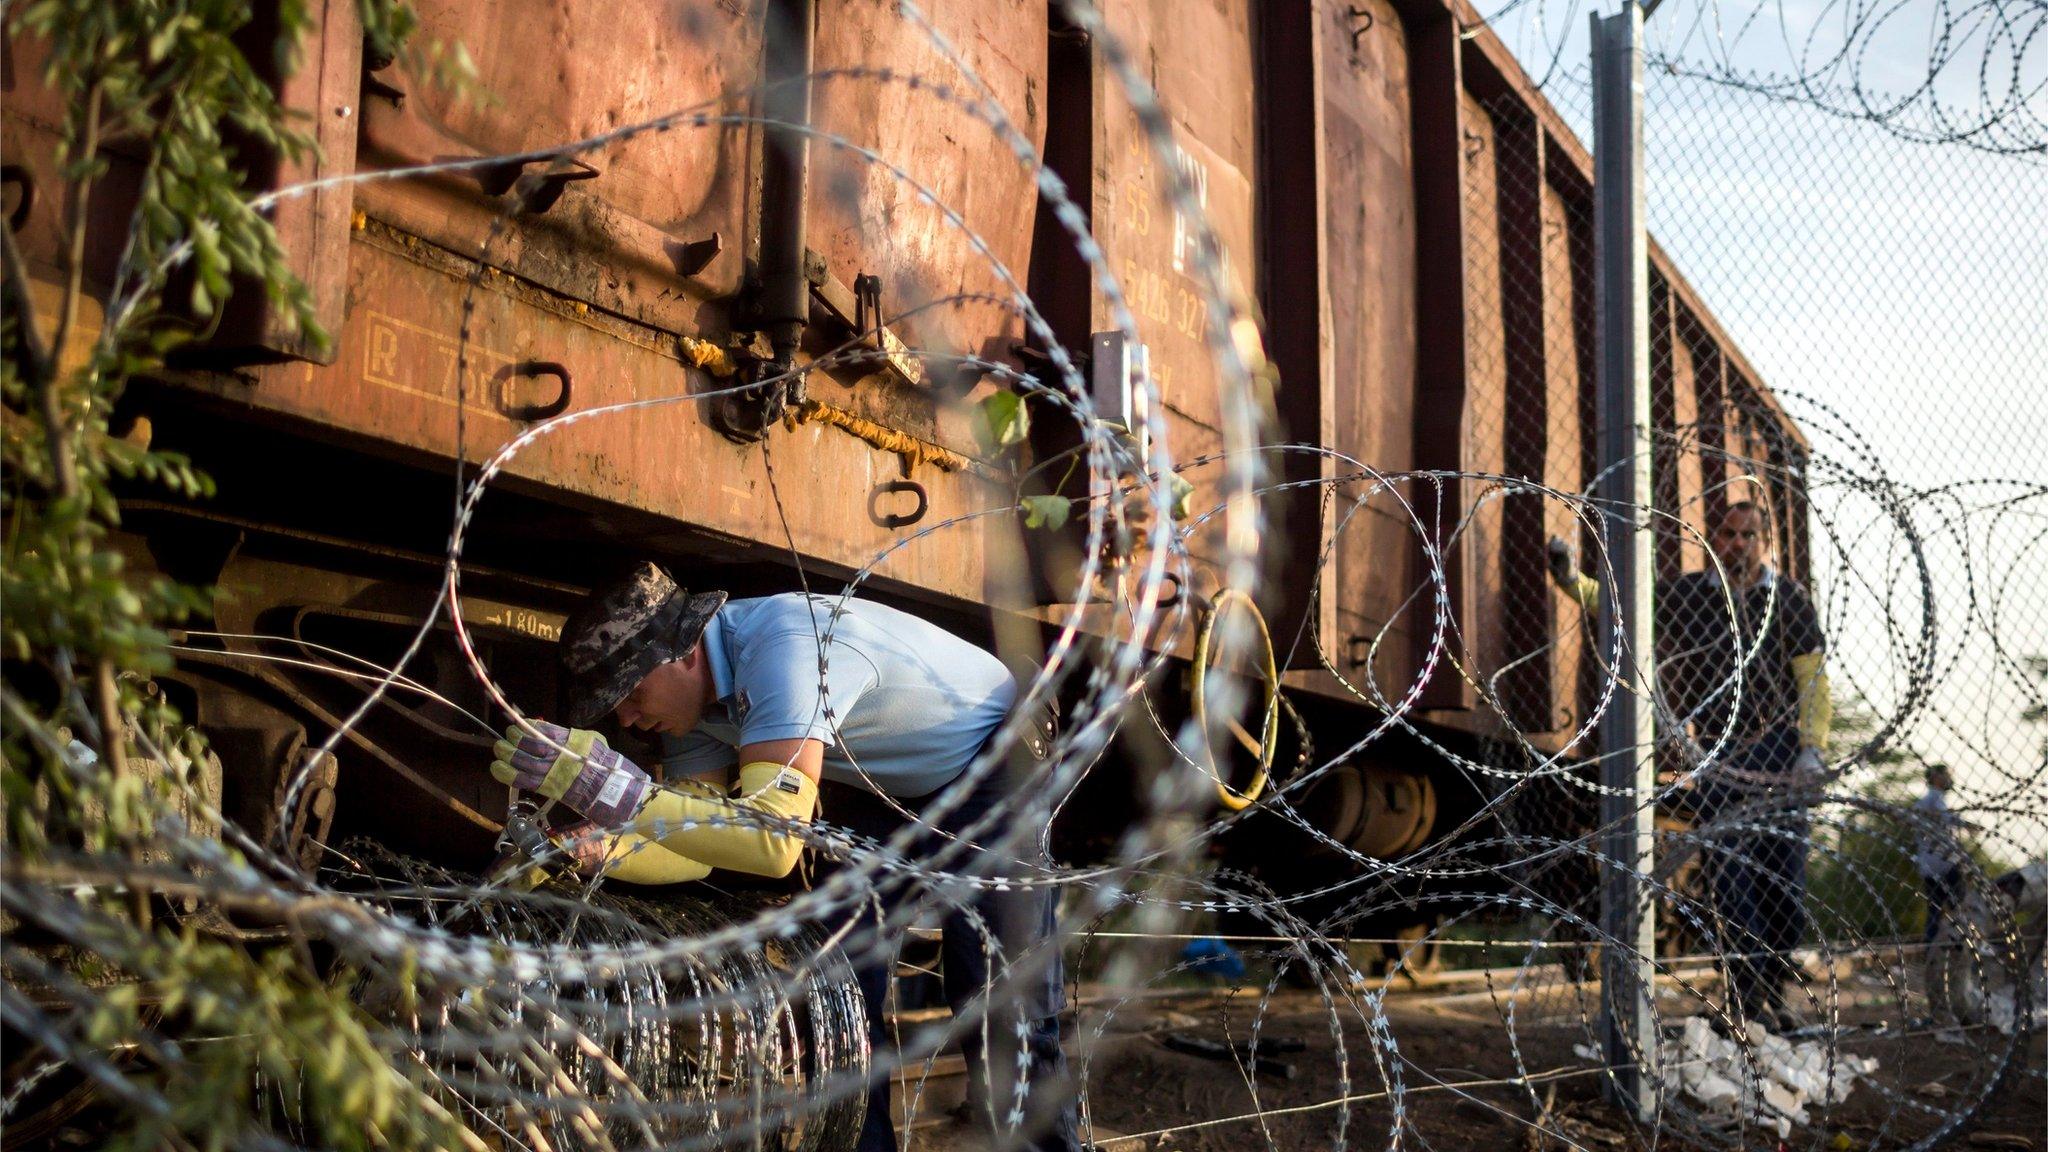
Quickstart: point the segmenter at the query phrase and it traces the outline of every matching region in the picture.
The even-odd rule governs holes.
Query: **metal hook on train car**
[[[790,389],[785,378],[793,371],[792,364],[740,354],[734,372],[737,388],[730,382],[721,382],[706,415],[713,427],[732,442],[750,444],[761,441],[775,424],[782,420],[788,407]]]
[[[1364,667],[1369,662],[1373,637],[1360,635],[1353,635],[1346,638],[1346,658],[1349,667],[1354,668]]]
[[[890,529],[903,528],[919,522],[927,513],[929,506],[928,492],[923,485],[915,481],[903,479],[883,482],[874,486],[868,494],[868,513],[871,520],[879,526]],[[915,508],[907,514],[886,514],[881,511],[880,502],[884,497],[903,492],[912,493],[916,500]]]
[[[485,195],[497,196],[512,193],[515,210],[532,215],[544,214],[558,201],[568,183],[596,178],[602,172],[594,166],[570,156],[556,156],[548,159],[544,169],[528,172],[528,166],[541,162],[533,159],[518,159],[480,166],[474,169],[474,176]]]
[[[1172,584],[1172,591],[1158,600],[1156,607],[1160,609],[1171,609],[1179,606],[1183,597],[1183,590],[1181,578],[1176,572],[1168,571],[1163,574],[1163,580]]]
[[[560,415],[569,408],[572,397],[572,378],[567,368],[559,362],[527,360],[507,365],[494,374],[493,382],[497,387],[498,406],[501,412],[510,419],[525,422],[536,422]],[[534,376],[553,376],[560,381],[560,391],[555,401],[538,405],[512,405],[510,382],[515,379]]]
[[[1183,597],[1183,588],[1181,575],[1170,570],[1162,573],[1162,581],[1171,584],[1171,591],[1159,597],[1154,607],[1159,610],[1173,609],[1181,604]],[[1111,602],[1106,597],[1103,602]]]
[[[35,203],[37,191],[32,172],[25,166],[17,164],[0,165],[0,186],[9,189],[19,188],[18,198],[13,208],[8,211],[8,225],[18,233],[24,226]]]
[[[1351,49],[1356,56],[1361,38],[1375,26],[1375,18],[1371,10],[1354,5],[1348,8],[1348,14],[1355,23],[1350,33]]]

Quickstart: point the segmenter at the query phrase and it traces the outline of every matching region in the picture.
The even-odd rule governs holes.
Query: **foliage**
[[[1014,392],[996,390],[976,405],[973,415],[973,431],[984,452],[992,455],[1025,440],[1029,433],[1029,413],[1022,396]]]
[[[1866,750],[1867,767],[1849,783],[1851,792],[1873,803],[1868,809],[1843,809],[1845,820],[1824,839],[1826,851],[1814,854],[1809,879],[1809,906],[1815,910],[1819,934],[1830,939],[1917,937],[1925,925],[1926,910],[1923,884],[1912,859],[1919,829],[1905,813],[1921,792],[1922,766],[1897,745]],[[1851,697],[1836,709],[1834,742],[1837,748],[1859,748],[1868,742],[1880,726],[1869,702]],[[1966,839],[1963,849],[1983,875],[1995,876],[2009,867],[1976,842]]]
[[[1889,808],[1854,812],[1829,838],[1826,852],[1816,855],[1809,881],[1809,906],[1814,909],[1821,935],[1831,939],[1918,938],[1926,922],[1925,887],[1911,858],[1920,830],[1904,813],[1903,803]],[[1965,836],[1962,847],[1977,874],[1993,878],[2011,867],[1976,841]]]
[[[2043,693],[2036,693],[2036,701],[2048,694],[2048,656],[2035,655],[2024,658],[2023,663],[2029,674],[2041,682]],[[2022,719],[2031,724],[2048,726],[2048,703],[2036,702],[2022,711]],[[2041,741],[2040,750],[2044,760],[2048,760],[2048,734],[2044,734]]]
[[[1056,529],[1064,525],[1070,514],[1072,503],[1070,499],[1056,495],[1035,495],[1021,498],[1020,503],[1024,510],[1026,527]]]
[[[273,1111],[315,1146],[343,1150],[397,1147],[453,1148],[454,1124],[440,1105],[386,1060],[377,1037],[337,987],[313,981],[296,955],[285,948],[254,955],[238,946],[195,936],[131,932],[103,943],[137,980],[105,989],[83,1024],[84,1038],[99,1050],[148,1049],[150,1033],[174,1030],[191,1037],[236,1037],[236,1042],[163,1045],[153,1083],[170,1107],[143,1114],[108,1147],[137,1152],[174,1145],[184,1136],[198,1147],[228,1147],[265,1134],[263,1120]],[[162,999],[147,1003],[145,993],[158,993]]]
[[[1827,851],[1815,855],[1808,887],[1809,906],[1815,910],[1817,931],[1824,938],[1874,940],[1917,936],[1926,919],[1921,884],[1911,858],[1913,828],[1892,813],[1857,812],[1831,835]]]
[[[316,345],[326,341],[270,225],[246,194],[239,147],[261,147],[288,161],[304,157],[313,144],[264,78],[291,69],[310,21],[307,0],[278,0],[273,60],[249,58],[251,7],[240,0],[28,0],[6,14],[9,42],[48,48],[40,83],[63,99],[54,201],[69,206],[57,247],[63,291],[53,310],[32,308],[26,263],[10,228],[4,237],[6,307],[0,327],[0,515],[0,649],[6,657],[0,761],[12,886],[27,887],[21,869],[54,876],[82,862],[142,862],[169,795],[187,786],[169,766],[196,762],[199,738],[142,685],[169,665],[167,628],[206,605],[204,591],[130,570],[112,535],[120,527],[116,482],[149,483],[187,497],[206,497],[212,485],[187,459],[114,434],[114,405],[130,381],[162,369],[167,354],[209,331],[237,287],[254,285]],[[35,896],[76,907],[69,940],[100,977],[51,1027],[87,1055],[131,1046],[130,1080],[165,1107],[131,1109],[115,1147],[222,1147],[256,1138],[262,1112],[250,1104],[259,1073],[295,1098],[296,1122],[326,1147],[448,1147],[459,1127],[395,1071],[345,994],[317,976],[300,950],[260,951],[172,930],[147,902],[110,888],[42,882]],[[415,20],[397,0],[360,0],[365,27],[392,51],[402,51]],[[113,239],[122,257],[110,283],[91,285],[106,319],[88,334],[85,254]],[[126,236],[92,236],[93,213],[118,195],[134,197]],[[135,161],[136,180],[112,180],[115,154]],[[21,945],[10,941],[10,959],[30,963]]]
[[[1862,753],[1866,765],[1844,784],[1854,793],[1886,807],[1877,811],[1843,810],[1844,822],[1822,835],[1824,851],[1812,855],[1808,883],[1808,903],[1815,911],[1817,933],[1828,939],[1879,939],[1914,935],[1925,921],[1920,886],[1911,858],[1913,839],[1909,825],[1889,812],[1910,804],[1919,772],[1896,745],[1871,746],[1881,726],[1875,709],[1866,701],[1852,696],[1838,703],[1835,713],[1832,743],[1838,754],[1853,750]]]

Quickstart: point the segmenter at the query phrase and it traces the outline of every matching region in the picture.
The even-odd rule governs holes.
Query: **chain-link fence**
[[[2048,644],[2042,537],[2048,459],[2037,430],[2048,330],[2041,320],[2048,259],[2048,168],[2039,149],[1990,148],[1981,134],[1924,132],[1850,112],[1847,93],[1806,91],[1652,52],[1643,102],[1649,258],[1648,331],[1656,673],[1647,688],[1656,705],[1658,945],[1666,1024],[1687,999],[1784,1033],[1830,1023],[1848,1054],[1859,1030],[1913,1028],[1987,1054],[1964,1092],[2005,1074],[2018,1015],[2038,1010],[2044,988],[2039,903],[2044,850],[2043,650]],[[1593,197],[1556,130],[1516,101],[1466,100],[1465,115],[1466,467],[1507,478],[1464,527],[1500,590],[1497,619],[1476,621],[1468,659],[1516,736],[1491,747],[1586,761],[1598,752],[1589,727],[1612,683],[1598,609],[1609,575],[1595,520],[1566,494],[1594,497],[1598,412],[1592,360]],[[1563,787],[1510,789],[1500,813],[1512,836],[1591,837],[1600,820],[1593,772],[1581,767]],[[1543,853],[1522,878],[1584,919],[1553,926],[1559,937],[1592,939],[1600,915],[1591,859]],[[1592,99],[1584,70],[1560,65],[1544,88],[1562,121],[1583,126]],[[1521,1010],[1584,1011],[1575,987],[1538,978]],[[1934,1118],[1910,1117],[1899,1128],[1918,1139]],[[1515,486],[1544,477],[1560,492]]]
[[[1996,952],[1995,942],[1975,938],[1969,908],[2010,899],[1989,886],[2048,850],[2041,803],[2040,671],[2027,658],[2048,646],[2048,600],[2040,592],[2040,528],[2048,454],[2026,428],[2027,397],[2038,395],[2048,334],[2038,320],[2048,233],[2048,172],[2039,155],[1990,155],[1966,139],[1927,143],[1744,85],[1706,81],[1672,66],[1651,69],[1644,113],[1650,226],[1723,321],[1742,330],[1756,380],[1796,422],[1797,436],[1726,457],[1768,482],[1781,570],[1803,581],[1825,647],[1837,718],[1824,760],[1834,776],[1813,816],[1805,885],[1785,884],[1787,903],[1802,892],[1815,943],[1835,946],[1910,990],[1909,1013],[1991,1026],[2029,1002],[2009,984],[2041,966],[2039,948],[2020,941],[2021,964],[1975,963],[1984,985],[1964,993],[1944,979],[1960,949]],[[1667,302],[1673,376],[1705,319]],[[1659,408],[1659,439],[1686,468],[1689,413]],[[1673,501],[1683,484],[1659,491],[1658,506],[1711,529],[1718,521],[1711,499],[1697,514]],[[1711,470],[1714,419],[1700,413],[1697,453]],[[1788,622],[1802,626],[1800,597],[1787,596]]]
[[[214,420],[222,394],[349,436],[474,457],[472,436],[506,436],[480,469],[437,555],[383,550],[350,562],[424,582],[374,585],[310,565],[346,541],[222,517],[130,548],[197,564],[218,536],[219,612],[178,639],[191,667],[312,671],[245,693],[165,678],[222,736],[192,803],[153,830],[145,853],[54,837],[44,871],[8,876],[5,1027],[45,1046],[8,1059],[0,1118],[39,1116],[74,1145],[96,1085],[137,1116],[168,1112],[194,1055],[279,1032],[263,995],[285,963],[354,1022],[356,1064],[316,1059],[334,1029],[304,1014],[254,1075],[216,1064],[219,1097],[249,1102],[246,1144],[326,1143],[322,1088],[367,1067],[390,1115],[412,1110],[493,1147],[844,1147],[865,1118],[918,1147],[954,1147],[925,1122],[1030,1094],[1000,1074],[1044,1058],[1100,1147],[1615,1145],[1672,1131],[1707,1146],[1932,1146],[1986,1110],[2048,999],[2048,164],[2031,114],[1989,84],[1978,116],[1939,98],[1877,101],[1836,57],[1796,60],[1794,80],[1756,80],[1742,53],[1688,39],[1720,14],[1711,2],[1655,17],[1678,51],[1651,55],[1645,291],[1648,470],[1639,498],[1600,496],[1606,454],[1591,103],[1578,44],[1516,63],[1460,5],[958,5],[942,27],[913,5],[839,5],[817,57],[753,21],[764,5],[702,5],[696,60],[735,89],[857,94],[793,109],[600,99],[610,128],[539,116],[584,98],[526,85],[526,54],[493,58],[509,82],[491,146],[391,134],[406,92],[367,80],[339,365],[251,366],[248,379],[148,381],[220,389],[195,410]],[[503,832],[443,786],[486,797],[483,750],[591,556],[492,571],[594,536],[620,548],[661,545],[638,521],[513,523],[525,489],[492,495],[528,447],[609,485],[629,472],[561,443],[623,425],[620,458],[722,461],[714,507],[624,486],[575,492],[565,509],[632,491],[734,586],[824,593],[792,680],[824,705],[828,645],[868,579],[922,588],[976,630],[1065,623],[1032,690],[1067,707],[1061,726],[1030,710],[956,766],[931,819],[981,811],[958,845],[931,852],[832,798],[810,823],[675,785],[682,834],[748,827],[803,841],[819,871],[734,898],[711,885],[642,899],[598,886],[697,883],[606,872],[618,838],[504,803]],[[798,231],[783,281],[816,330],[724,332],[648,294],[645,261],[701,282],[716,315],[760,253],[639,225],[588,189],[640,195],[665,219],[672,173],[775,152],[718,133],[816,136],[823,218],[881,223]],[[464,813],[472,858],[327,835],[336,758],[377,761]],[[973,270],[1031,294],[1035,348],[1019,326],[965,358],[935,325],[920,277]],[[1601,905],[1617,810],[1654,811],[1654,865],[1632,878],[1658,934],[1648,957]],[[950,981],[976,996],[1003,937],[987,892],[1056,892],[1062,921],[980,1002],[928,1003]],[[60,705],[89,725],[26,729],[56,780],[115,780],[112,706]],[[968,1034],[1026,1038],[1011,1011],[1059,961],[1071,1051],[969,1060]],[[1614,639],[1627,567],[1610,550],[1611,522],[1646,511],[1653,639],[1638,651]],[[980,565],[1041,552],[1076,570],[1030,611],[977,599]],[[560,403],[488,418],[464,388],[483,366],[560,381]],[[660,422],[767,389],[758,450],[711,443],[696,419]],[[111,968],[172,987],[210,963],[232,1013],[95,982]],[[1618,1047],[1601,977],[1638,966],[1651,980],[1648,1020]],[[337,400],[361,383],[450,409],[452,440],[412,440],[407,409]],[[1619,701],[1655,716],[1656,741],[1601,755]],[[347,788],[340,820],[387,831],[391,792]],[[1655,1101],[1632,1115],[1596,1107],[1599,1090],[1646,1071]],[[1267,520],[1221,494],[1312,504],[1315,515]],[[213,943],[161,959],[162,913]],[[444,609],[500,629],[485,645],[438,632]],[[965,236],[921,249],[913,198]],[[232,479],[300,444],[217,455]],[[294,833],[298,797],[328,793],[318,833]],[[362,37],[339,33],[326,63],[355,76]],[[592,247],[641,273],[585,282]],[[1622,789],[1619,760],[1654,768],[1653,794]],[[2027,61],[1977,41],[1981,78]],[[723,76],[734,60],[774,56],[782,74]],[[1291,639],[1261,604],[1309,605]],[[567,33],[525,44],[608,61]],[[751,170],[718,195],[737,206],[768,178]],[[137,733],[168,781],[172,743]]]

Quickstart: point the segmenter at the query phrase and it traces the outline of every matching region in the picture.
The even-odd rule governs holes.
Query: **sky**
[[[1873,34],[1860,29],[1855,6],[1799,2],[1760,7],[1666,0],[1645,25],[1649,59],[1681,66],[1646,70],[1644,125],[1648,227],[1830,462],[1816,477],[1813,503],[1834,529],[1816,526],[1817,588],[1832,631],[1835,684],[1894,714],[1920,684],[1928,692],[1907,730],[1907,748],[1957,765],[1960,800],[2031,806],[2036,817],[2007,822],[2034,854],[2048,847],[2040,729],[2021,724],[2018,714],[2048,687],[2015,666],[2020,656],[2048,653],[2048,153],[2037,149],[2048,131],[2048,35],[2016,59],[1989,9],[1946,8],[1956,19],[1938,26],[1930,0],[1905,0]],[[1587,4],[1495,4],[1495,28],[1585,137]],[[1814,85],[1839,110],[1859,106],[1848,86],[1860,78],[1864,99],[1903,106],[1895,129],[1682,74],[1788,77],[1799,59],[1831,61]],[[2035,143],[2031,156],[1915,139],[1942,122],[1999,149]],[[1932,85],[1929,43],[1944,28],[1954,36]],[[1882,478],[1912,494],[1878,499],[1864,489]],[[2021,13],[2019,29],[2047,30],[2048,15]],[[1925,89],[1926,97],[1898,102],[1890,94]],[[1923,590],[1914,544],[1931,574]]]

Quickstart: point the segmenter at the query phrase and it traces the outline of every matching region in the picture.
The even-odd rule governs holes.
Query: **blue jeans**
[[[1045,1152],[1078,1152],[1076,1105],[1060,1040],[1059,1014],[1064,1002],[1063,962],[1056,943],[1056,892],[1041,885],[1006,891],[982,890],[970,907],[950,909],[942,924],[943,989],[956,1018],[977,1021],[962,1031],[958,1042],[968,1070],[968,1107],[986,1123],[1004,1123],[1013,1105],[1019,1059],[1018,1031],[1021,1020],[1028,1087],[1024,1147]],[[904,819],[877,797],[852,789],[837,789],[826,803],[826,819],[880,839],[901,828]],[[883,1013],[894,968],[894,948],[857,973],[868,1013],[871,1047],[878,1065],[895,1046]],[[890,1076],[880,1074],[870,1089],[866,1117],[857,1147],[860,1152],[895,1152]],[[939,826],[956,832],[1005,804],[1011,793],[1005,772],[992,772]],[[982,878],[1026,873],[1016,860],[954,855],[948,871],[970,870]],[[989,952],[997,952],[1008,966],[1023,963],[1029,968],[1008,970],[996,1004],[981,1003],[991,982]],[[950,842],[928,833],[912,845],[910,858],[919,859]],[[915,814],[939,794],[898,802]],[[887,911],[920,894],[899,888]]]
[[[1731,1006],[1754,1018],[1782,1008],[1784,984],[1798,973],[1789,954],[1801,944],[1809,928],[1805,904],[1809,828],[1806,812],[1774,791],[1767,780],[1789,770],[1799,751],[1797,731],[1784,727],[1730,753],[1728,763],[1735,780],[1722,780],[1703,788],[1697,811],[1712,904],[1717,919]]]

